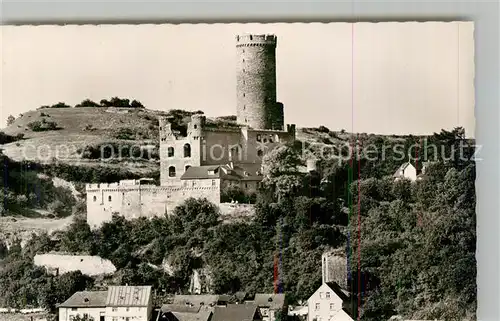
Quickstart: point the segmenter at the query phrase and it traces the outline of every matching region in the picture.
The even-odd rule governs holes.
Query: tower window
[[[108,201],[111,202],[112,201],[112,197],[110,196],[108,196]]]
[[[169,177],[175,177],[176,175],[176,171],[174,166],[170,166],[169,169]]]
[[[168,147],[168,153],[167,151],[168,157],[173,157],[174,155],[174,148],[172,147]]]
[[[93,196],[93,201],[95,202],[97,200],[96,196]]]
[[[185,144],[184,147],[184,157],[186,158],[191,157],[191,148],[189,144]]]
[[[250,36],[250,40],[253,40],[253,36],[251,34]]]
[[[194,124],[193,128],[194,126],[194,129],[197,129],[197,124]]]

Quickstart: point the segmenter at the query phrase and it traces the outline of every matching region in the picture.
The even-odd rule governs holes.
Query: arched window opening
[[[110,196],[108,196],[108,201],[111,202],[112,201],[112,197]]]
[[[174,166],[170,166],[169,169],[169,177],[175,177],[176,175],[176,171]]]
[[[186,165],[185,167],[185,171],[187,171],[191,166],[190,165]]]
[[[168,157],[174,157],[174,148],[172,147],[168,147]]]
[[[184,157],[186,158],[191,157],[191,149],[190,144],[185,144],[184,147]]]

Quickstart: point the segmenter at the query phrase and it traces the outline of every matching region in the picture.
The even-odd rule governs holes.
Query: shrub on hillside
[[[97,103],[88,99],[85,99],[80,103],[76,105],[75,104],[75,108],[88,107],[99,107],[101,106]]]
[[[27,124],[27,127],[33,131],[33,132],[37,132],[55,130],[59,129],[56,122],[52,121],[48,121],[44,119],[40,120],[42,121],[34,121]]]
[[[42,109],[57,108],[71,108],[71,106],[66,104],[62,102],[59,102],[59,103],[52,105],[44,105],[38,108],[38,109]]]
[[[71,214],[71,209],[66,206],[63,202],[59,200],[55,200],[48,205],[48,210],[53,213],[58,217],[63,217],[67,216]]]
[[[317,130],[319,132],[324,133],[328,133],[331,131],[326,127],[324,126],[320,126]]]
[[[6,144],[20,140],[24,139],[24,134],[22,133],[20,133],[15,136],[10,135],[3,133],[5,132],[0,132],[0,144]]]

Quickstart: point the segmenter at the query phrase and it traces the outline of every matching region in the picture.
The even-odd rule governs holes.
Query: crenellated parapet
[[[276,47],[277,43],[277,37],[274,35],[268,35],[260,34],[262,35],[249,34],[245,34],[243,35],[237,35],[236,37],[237,47],[241,47],[262,46],[269,46]]]

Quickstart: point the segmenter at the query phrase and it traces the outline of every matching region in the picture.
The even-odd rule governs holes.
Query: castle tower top
[[[275,48],[277,45],[277,37],[274,35],[268,35],[260,34],[262,35],[250,34],[244,34],[240,35],[236,36],[237,47],[250,46],[270,46]]]

